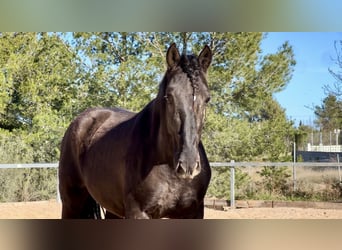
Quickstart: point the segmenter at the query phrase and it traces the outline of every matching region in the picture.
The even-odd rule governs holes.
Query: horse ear
[[[167,62],[168,68],[171,68],[175,66],[179,63],[180,59],[180,55],[175,43],[173,43],[169,48],[167,52],[166,58]]]
[[[199,62],[203,70],[206,72],[211,63],[212,59],[212,52],[210,48],[206,45],[203,49],[199,55]]]

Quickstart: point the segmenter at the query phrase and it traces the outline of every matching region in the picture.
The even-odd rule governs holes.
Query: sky
[[[321,105],[323,100],[326,96],[323,87],[325,85],[331,85],[336,81],[327,69],[331,68],[337,72],[337,66],[333,59],[336,58],[336,54],[334,42],[342,39],[342,33],[324,32],[270,32],[263,41],[261,47],[264,53],[275,53],[280,46],[287,40],[292,47],[294,52],[296,63],[292,78],[284,90],[274,95],[275,98],[286,111],[287,117],[295,122],[296,126],[301,121],[307,125],[312,125],[315,118],[314,112],[312,108],[317,105]]]

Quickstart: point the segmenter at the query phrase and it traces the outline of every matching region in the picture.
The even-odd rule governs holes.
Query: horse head
[[[169,48],[166,55],[167,69],[159,95],[162,98],[164,122],[169,140],[166,144],[171,145],[173,157],[173,165],[178,176],[182,178],[192,178],[199,174],[201,170],[198,146],[200,141],[202,128],[204,121],[206,105],[210,99],[210,95],[206,77],[207,70],[210,65],[212,58],[212,53],[209,47],[205,46],[198,56],[192,55],[180,55],[176,45],[172,44]]]

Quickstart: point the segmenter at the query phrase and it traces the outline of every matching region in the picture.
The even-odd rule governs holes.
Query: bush
[[[0,169],[0,202],[7,202],[30,201],[48,200],[51,199],[56,198],[57,181],[56,169]]]
[[[342,199],[342,182],[338,181],[335,181],[332,185],[332,189],[334,190],[336,194],[336,198],[338,199]]]
[[[263,169],[262,170],[257,172],[262,178],[262,182],[259,183],[268,193],[271,196],[276,195],[274,196],[281,195],[285,196],[289,193],[289,188],[288,181],[291,176],[288,172],[288,168],[286,167],[276,167],[272,166],[274,167],[263,167]]]
[[[212,178],[208,190],[207,195],[212,197],[221,198],[229,200],[230,198],[230,169],[226,167],[218,167],[214,168]],[[251,181],[250,177],[239,168],[235,168],[235,195],[237,199],[243,199],[248,198],[249,192],[249,185]]]
[[[0,169],[0,202],[34,201],[51,199],[56,197],[57,180],[56,169]],[[44,143],[42,141],[34,140],[34,135],[18,130],[14,130],[10,132],[6,130],[0,129],[0,163],[6,164],[17,163],[28,163],[37,162],[36,159],[41,160],[41,162],[51,162],[51,160],[55,160],[55,158],[46,156],[48,155],[44,153],[44,150],[33,146],[33,144],[39,145]],[[39,155],[44,155],[41,157],[36,157]]]
[[[0,128],[0,163],[33,163],[33,158],[34,150],[28,142],[27,144],[26,136],[19,131],[15,131],[11,132],[4,130]]]

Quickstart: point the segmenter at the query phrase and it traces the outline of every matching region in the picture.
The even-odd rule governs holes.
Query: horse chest
[[[159,190],[156,190],[156,203],[160,206],[165,208],[166,209],[172,208],[179,204],[185,203],[193,198],[194,198],[194,190],[191,189],[191,187],[184,187],[184,185],[174,184],[166,183],[168,184],[162,185],[161,185]]]
[[[147,214],[153,218],[167,217],[177,211],[187,210],[197,204],[197,194],[193,181],[187,180],[183,180],[178,178],[172,174],[159,173],[151,178],[147,178],[144,186],[141,191],[140,195],[142,200],[144,200],[142,208]]]

